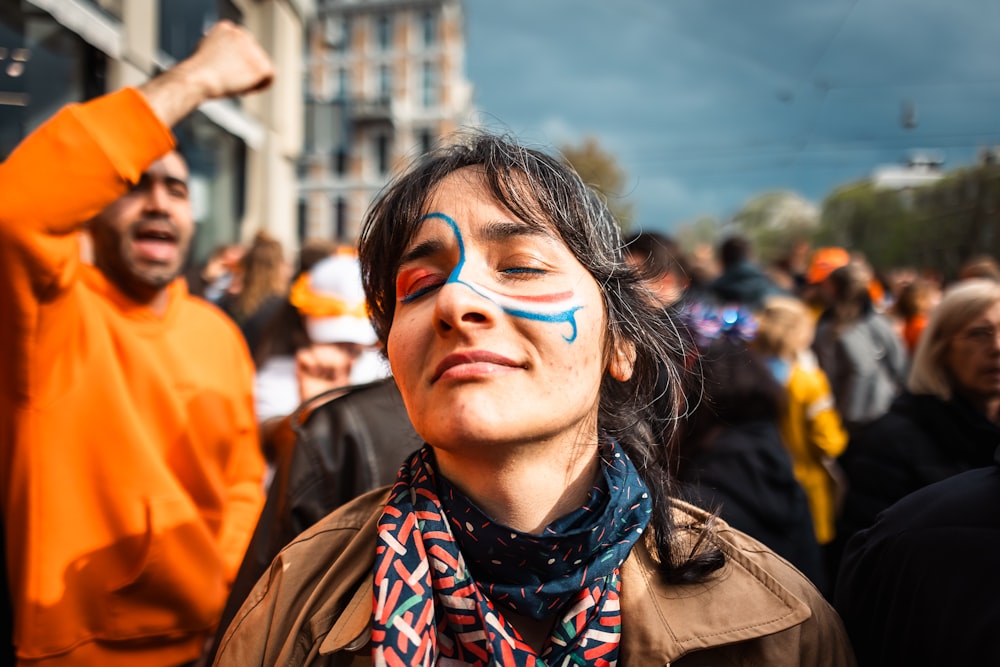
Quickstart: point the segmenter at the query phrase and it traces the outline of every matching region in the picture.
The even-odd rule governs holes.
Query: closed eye
[[[510,276],[515,278],[520,277],[527,277],[537,275],[543,275],[547,273],[547,271],[543,269],[532,267],[513,267],[504,269],[499,272],[506,276]]]
[[[440,287],[446,282],[444,277],[436,273],[431,273],[417,270],[402,272],[397,279],[397,293],[399,301],[404,304],[410,303]]]

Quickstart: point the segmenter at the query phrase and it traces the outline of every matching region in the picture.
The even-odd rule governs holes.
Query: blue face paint
[[[458,225],[452,218],[443,213],[435,212],[424,215],[422,220],[439,219],[448,224],[456,238],[460,258],[445,282],[464,285],[481,297],[495,303],[505,314],[518,318],[551,323],[568,323],[571,327],[571,335],[562,337],[569,343],[575,341],[578,331],[575,313],[584,306],[576,305],[567,306],[567,302],[575,296],[572,291],[538,296],[508,295],[462,279],[462,274],[466,260],[464,241]]]

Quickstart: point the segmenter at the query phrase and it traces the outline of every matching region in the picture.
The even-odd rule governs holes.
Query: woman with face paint
[[[535,665],[687,664],[851,665],[854,661],[838,617],[803,576],[763,546],[704,511],[672,499],[671,453],[652,439],[647,425],[658,386],[671,390],[676,420],[681,418],[684,346],[623,259],[618,227],[602,201],[558,159],[498,137],[480,134],[430,154],[383,192],[367,214],[359,250],[370,313],[414,427],[427,444],[402,464],[395,486],[369,494],[334,512],[287,546],[251,594],[222,640],[216,664]]]

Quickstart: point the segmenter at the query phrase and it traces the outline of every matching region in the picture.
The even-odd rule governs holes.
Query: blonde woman
[[[809,348],[814,334],[814,325],[807,306],[795,297],[776,296],[768,299],[759,315],[759,328],[753,345],[765,358],[776,379],[786,388],[787,400],[780,417],[781,435],[792,459],[795,476],[807,494],[817,540],[821,545],[833,540],[837,486],[831,462],[846,449],[848,438],[835,407],[828,380]]]

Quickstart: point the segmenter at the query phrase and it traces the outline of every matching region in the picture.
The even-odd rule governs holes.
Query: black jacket
[[[859,533],[848,543],[835,592],[835,604],[844,621],[861,666],[1000,665],[1000,603],[1000,579],[997,575],[997,557],[1000,552],[1000,459],[994,459],[992,466],[967,471],[908,495],[879,516],[874,526]]]
[[[261,515],[229,597],[213,644],[209,651],[207,664],[211,664],[220,639],[246,597],[280,550],[302,532],[334,510],[365,492],[394,482],[404,459],[423,444],[410,422],[395,382],[392,378],[351,388],[345,395],[335,390],[306,401],[282,426],[286,427],[281,437],[291,441],[289,446],[278,446],[275,471]]]
[[[994,451],[1000,442],[1000,428],[958,396],[947,402],[934,396],[904,393],[894,401],[887,414],[862,428],[852,437],[846,450],[839,460],[848,480],[849,486],[842,514],[838,522],[836,542],[841,548],[855,532],[873,524],[877,514],[908,494],[925,486],[970,469],[991,464]]]
[[[761,308],[765,299],[770,296],[785,293],[759,268],[751,262],[741,262],[731,267],[713,281],[710,285],[710,292],[720,303],[735,303],[744,305],[753,310]]]
[[[719,427],[703,438],[699,446],[692,449],[682,468],[683,498],[709,510],[720,509],[720,515],[727,523],[757,539],[791,562],[820,588],[825,585],[820,549],[816,541],[807,499],[803,490],[794,476],[791,461],[782,443],[777,424],[772,420],[757,420]]]

